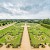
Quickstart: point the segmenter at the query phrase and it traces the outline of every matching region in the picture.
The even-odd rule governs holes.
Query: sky
[[[50,18],[50,0],[0,0],[0,19],[45,19]]]

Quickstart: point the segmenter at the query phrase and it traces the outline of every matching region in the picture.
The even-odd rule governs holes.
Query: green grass
[[[49,43],[50,45],[50,29],[44,27],[39,24],[33,23],[34,24],[29,24],[30,26],[28,29],[29,34],[30,38],[31,45],[34,46],[32,45],[36,45],[39,44],[37,45],[43,44],[44,44],[44,45]]]
[[[17,23],[9,27],[2,30],[0,30],[0,43],[3,44],[3,43],[8,44],[12,44],[12,47],[15,48],[19,46],[20,46],[22,38],[23,28],[21,26],[25,24]]]

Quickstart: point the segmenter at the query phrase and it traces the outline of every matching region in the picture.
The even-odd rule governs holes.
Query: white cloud
[[[35,19],[45,19],[50,18],[50,12],[44,11],[42,11],[38,13],[33,15]]]
[[[20,15],[17,16],[15,15],[11,16],[10,14],[3,13],[0,13],[0,19],[41,19],[46,18],[44,19],[50,18],[50,11],[49,13],[44,11],[41,12],[37,14],[30,14],[24,15],[26,14],[22,15],[18,16]]]
[[[8,19],[11,18],[9,19],[14,18],[10,15],[5,13],[0,13],[0,19]]]
[[[17,1],[17,0],[11,0],[11,1],[9,0],[6,1],[6,0],[3,1],[2,2],[0,2],[0,20],[1,18],[6,18],[9,19],[9,18],[16,18],[16,19],[21,19],[22,18],[22,19],[40,19],[40,18],[50,18],[50,3],[49,0],[39,0],[37,1],[37,0],[32,0],[30,1],[30,0],[23,0],[21,1],[21,0],[19,0]],[[13,1],[11,2],[11,1]],[[2,8],[4,8],[2,9]],[[8,2],[9,1],[9,2]],[[4,9],[4,10],[3,10]],[[1,11],[2,11],[2,12]]]

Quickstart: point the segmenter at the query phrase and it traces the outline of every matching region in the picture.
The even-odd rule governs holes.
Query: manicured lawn
[[[50,44],[50,29],[44,27],[39,24],[34,23],[32,24],[27,24],[31,26],[28,28],[28,30],[30,38],[31,45],[35,48],[37,48],[41,45],[43,45]]]
[[[5,44],[10,46],[10,45],[14,48],[15,48],[19,46],[20,46],[22,38],[23,30],[23,28],[21,26],[25,24],[17,23],[9,27],[2,30],[0,30],[0,42],[1,44],[5,43]]]

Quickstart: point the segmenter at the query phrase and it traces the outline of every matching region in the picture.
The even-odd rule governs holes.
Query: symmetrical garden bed
[[[0,47],[3,47],[1,46],[6,45],[6,46],[8,49],[11,45],[14,49],[15,48],[21,45],[22,36],[23,30],[22,26],[21,28],[22,24],[20,22],[19,24],[17,23],[9,27],[2,30],[0,30]]]
[[[30,40],[31,46],[33,46],[35,48],[39,48],[40,45],[41,47],[45,48],[45,45],[49,45],[50,47],[50,29],[44,27],[39,24],[34,23],[32,24],[27,24],[31,26],[28,28],[28,29]]]

